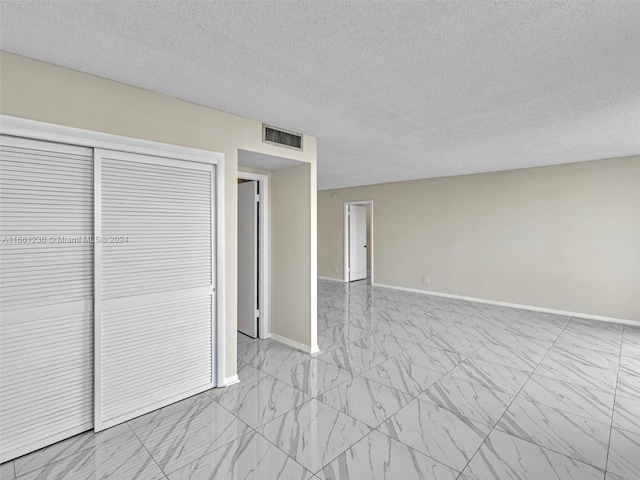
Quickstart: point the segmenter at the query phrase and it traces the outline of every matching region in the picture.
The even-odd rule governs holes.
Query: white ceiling
[[[23,1],[1,0],[1,49],[102,76],[318,137],[318,188],[323,189],[408,179],[484,172],[640,154],[640,1],[493,2],[484,0],[443,2],[269,1]]]

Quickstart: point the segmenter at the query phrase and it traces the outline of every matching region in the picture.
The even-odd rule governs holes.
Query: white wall
[[[377,283],[580,313],[640,321],[640,157],[628,157],[564,165],[473,175],[400,182],[318,192],[319,276],[343,278],[343,205],[345,201],[374,199],[374,269]],[[430,283],[422,282],[422,276],[430,278]],[[333,192],[339,193],[337,199],[330,198]]]
[[[315,293],[309,291],[315,284],[315,252],[316,138],[304,135],[304,151],[300,152],[263,143],[261,122],[226,113],[84,73],[0,51],[0,113],[25,118],[114,134],[215,151],[225,154],[226,215],[224,220],[226,231],[226,336],[226,377],[233,377],[236,373],[237,277],[237,158],[238,148],[297,160],[308,164],[307,177],[298,179],[306,184],[305,195],[312,191],[314,196],[313,205],[306,212],[308,217],[303,228],[313,236],[313,247],[307,252],[309,256],[301,260],[303,269],[314,276],[308,282],[292,285],[293,290],[286,293],[308,301],[307,308],[313,318]],[[297,321],[310,322],[308,316]],[[272,270],[279,266],[272,263]],[[297,198],[289,198],[291,203]]]

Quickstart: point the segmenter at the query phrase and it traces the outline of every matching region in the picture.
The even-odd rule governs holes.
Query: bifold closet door
[[[95,430],[99,431],[210,388],[214,385],[213,368],[215,276],[214,254],[215,222],[215,169],[214,165],[95,149],[96,186],[95,195],[96,248],[95,401]]]
[[[0,136],[0,463],[93,428],[93,275],[94,263],[92,237],[93,233],[93,149],[5,136]]]

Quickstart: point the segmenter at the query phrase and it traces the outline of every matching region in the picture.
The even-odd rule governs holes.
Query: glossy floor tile
[[[378,333],[365,337],[355,342],[354,345],[378,352],[388,357],[394,356],[417,345],[415,342],[394,337],[389,335],[386,335],[379,333]]]
[[[620,476],[627,480],[631,480],[640,478],[640,435],[619,429],[612,428],[607,466],[607,471]]]
[[[496,426],[496,429],[531,442],[596,467],[604,469],[606,465],[608,444],[611,425],[591,420],[520,399],[516,399]]]
[[[312,472],[316,472],[361,439],[371,431],[370,427],[317,400],[312,400],[263,426],[259,431],[263,436],[306,468]]]
[[[611,332],[607,330],[602,331],[594,330],[577,329],[573,330],[569,327],[556,339],[556,344],[560,345],[564,345],[606,352],[615,356],[619,355],[622,342],[622,331],[609,333]]]
[[[361,374],[369,379],[414,396],[418,395],[442,377],[443,373],[435,370],[431,370],[409,362],[404,360],[399,357],[394,357]]]
[[[523,336],[548,341],[555,342],[564,329],[564,327],[554,323],[551,323],[531,317],[525,316],[515,322],[505,330],[508,333],[512,333]]]
[[[342,339],[346,343],[351,343],[373,334],[369,331],[352,325],[341,325],[339,324],[320,331],[319,329],[318,334],[328,337]]]
[[[385,361],[388,357],[374,350],[360,347],[354,344],[349,344],[318,356],[318,358],[326,362],[331,363],[356,375],[361,373]]]
[[[634,334],[633,337],[625,335],[624,340],[622,344],[621,351],[621,356],[627,357],[640,358],[640,334]]]
[[[168,475],[169,480],[203,480],[207,479],[242,480],[305,480],[312,477],[311,473],[257,433],[253,431],[237,440],[204,456],[184,467]]]
[[[108,441],[123,435],[130,435],[131,431],[127,424],[122,424],[103,431],[96,434],[90,431],[72,437],[14,460],[15,474],[20,476],[38,469],[46,465],[77,455],[81,455],[87,451],[96,451],[100,445]],[[188,399],[185,403],[190,405],[193,400]]]
[[[164,413],[162,409],[137,418],[129,422],[130,427],[141,441],[157,463],[165,471],[173,471],[199,458],[208,452],[226,444],[253,430],[250,427],[213,400],[208,401],[204,400],[188,408],[175,412]]]
[[[333,350],[345,346],[346,342],[344,338],[327,337],[318,333],[317,339],[320,352],[314,355],[316,356]]]
[[[1,465],[0,479],[90,480],[136,480],[140,479],[205,480],[640,480],[640,328],[374,287],[367,281],[349,283],[318,281],[318,354],[309,355],[272,340],[257,340],[238,334],[238,383],[204,392],[97,434],[89,431]]]
[[[439,406],[464,417],[492,426],[497,422],[508,408],[514,397],[497,390],[493,390],[476,383],[464,381],[450,376],[445,376],[422,393],[419,398]]]
[[[462,355],[470,355],[481,348],[485,343],[483,340],[456,336],[445,332],[441,332],[432,336],[426,340],[423,344]]]
[[[468,480],[497,480],[501,479],[518,480],[604,480],[604,471],[518,438],[513,437],[498,430],[494,430],[471,460],[463,473]]]
[[[632,375],[628,373],[624,372],[619,372],[618,377],[617,388],[616,395],[623,396],[634,399],[640,399],[640,375]]]
[[[621,396],[617,396],[615,402],[613,421],[613,426],[616,428],[628,431],[632,433],[640,435],[640,402],[638,399],[634,399]]]
[[[621,372],[630,375],[640,375],[640,357],[633,357],[621,356],[620,361],[619,368],[619,372]]]
[[[533,372],[539,363],[544,357],[549,349],[535,345],[526,347],[522,346],[518,347],[509,347],[495,343],[491,343],[493,339],[471,355],[474,358],[528,372]]]
[[[348,381],[352,378],[351,372],[316,358],[296,364],[292,367],[282,370],[276,374],[276,378],[313,397],[314,397],[336,386]]]
[[[458,477],[458,472],[413,449],[377,431],[373,431],[329,464],[318,474],[318,478],[325,480],[454,480]]]
[[[535,370],[536,374],[553,378],[557,380],[612,393],[615,391],[617,378],[617,367],[613,367],[608,365],[597,365],[592,362],[582,362],[575,356],[570,353],[560,352],[556,349],[548,353]]]
[[[458,471],[462,470],[489,433],[491,428],[486,425],[455,414],[447,410],[430,403],[416,399],[402,409],[377,428],[379,431]]]
[[[600,368],[608,370],[616,370],[619,364],[619,348],[612,353],[592,349],[587,346],[565,345],[556,342],[548,352],[547,357],[556,359],[559,361],[571,361],[580,363],[591,367]]]
[[[273,340],[262,340],[258,341],[242,343],[238,345],[238,360],[248,364],[261,371],[268,374],[274,374],[278,371],[309,359],[309,356],[302,352],[288,347],[280,343]]]
[[[238,374],[239,382],[227,386],[223,388],[216,388],[209,391],[208,393],[211,398],[215,398],[220,396],[223,394],[240,387],[257,381],[267,377],[267,374],[243,362],[238,362]]]
[[[533,351],[544,356],[553,345],[555,342],[534,338],[528,337],[504,330],[496,335],[487,345],[490,343],[502,346],[509,349]]]
[[[614,394],[565,382],[551,378],[533,374],[520,393],[519,398],[573,414],[605,423],[610,423],[612,414],[614,399]]]
[[[449,372],[463,361],[465,357],[457,353],[452,352],[424,345],[417,345],[402,352],[398,357],[399,359],[425,368],[443,373]]]
[[[95,448],[86,449],[62,459],[51,462],[35,470],[17,477],[21,480],[52,479],[62,479],[69,480],[115,478],[152,480],[165,478],[165,475],[140,441],[130,429],[128,432],[110,439],[95,446]]]
[[[524,371],[485,361],[473,358],[468,358],[450,372],[452,377],[480,384],[488,388],[500,391],[510,395],[516,395],[520,390],[529,378],[530,374]]]
[[[9,461],[2,464],[0,464],[0,479],[7,480],[11,480],[15,479],[15,474],[14,465],[13,461]]]
[[[318,397],[319,400],[360,421],[374,428],[412,400],[412,396],[364,377],[359,376],[348,382],[326,392]]]
[[[295,408],[311,398],[301,391],[273,377],[269,376],[254,383],[245,385],[215,398],[217,402],[249,426],[255,428]]]

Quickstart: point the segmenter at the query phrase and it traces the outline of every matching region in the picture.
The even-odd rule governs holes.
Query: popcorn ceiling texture
[[[337,1],[291,2],[274,1],[226,2],[184,1],[1,1],[1,49],[61,65],[318,137],[318,188],[325,189],[411,179],[513,169],[640,154],[640,1],[513,2],[371,2]]]

